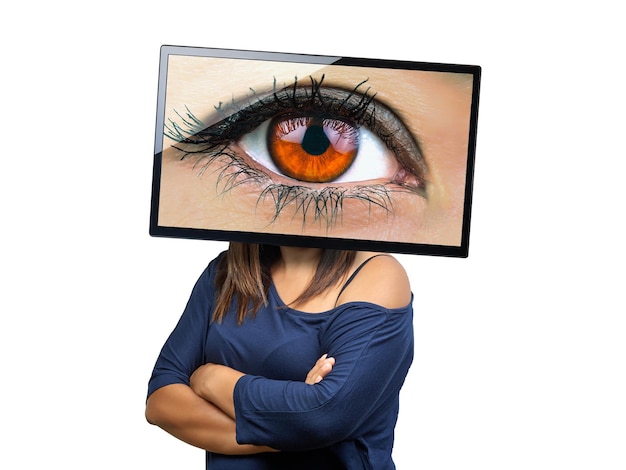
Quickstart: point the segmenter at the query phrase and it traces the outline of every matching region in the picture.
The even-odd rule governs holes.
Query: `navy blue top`
[[[412,302],[404,308],[388,309],[368,302],[348,302],[323,313],[307,313],[285,307],[272,284],[269,293],[268,304],[238,326],[234,305],[220,323],[210,321],[215,297],[215,272],[218,258],[212,261],[196,283],[183,315],[162,349],[149,382],[148,395],[160,387],[174,383],[189,384],[189,378],[196,368],[207,362],[222,364],[247,374],[237,381],[234,393],[237,441],[242,444],[268,445],[283,452],[241,456],[227,456],[207,452],[207,470],[233,469],[258,470],[303,469],[395,469],[391,454],[399,404],[399,393],[413,358]],[[336,362],[331,372],[317,385],[304,384],[307,373],[324,352],[335,358]]]

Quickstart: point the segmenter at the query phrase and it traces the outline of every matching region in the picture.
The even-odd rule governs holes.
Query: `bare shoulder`
[[[356,258],[354,269],[366,262],[358,272],[339,298],[339,304],[355,301],[369,302],[380,305],[386,308],[399,308],[407,306],[411,300],[411,288],[407,273],[401,263],[395,257],[385,254],[378,257],[376,253],[362,252]]]

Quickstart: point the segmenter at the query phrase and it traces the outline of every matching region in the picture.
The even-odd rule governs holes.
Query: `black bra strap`
[[[359,272],[368,262],[377,257],[382,256],[391,256],[387,254],[377,254],[363,261],[355,270],[344,284],[341,289],[338,295],[336,300],[335,305],[336,306],[340,296],[341,296],[344,291],[348,286],[354,279]]]

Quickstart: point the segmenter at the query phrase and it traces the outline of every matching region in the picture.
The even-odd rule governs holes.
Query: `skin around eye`
[[[163,226],[347,238],[458,246],[461,234],[472,89],[471,75],[462,74],[401,70],[356,69],[352,67],[272,63],[257,61],[206,60],[181,56],[170,58],[166,120],[186,129],[192,121],[187,113],[187,109],[206,126],[212,126],[225,116],[214,115],[218,105],[236,102],[237,109],[244,109],[255,97],[271,95],[272,76],[279,86],[293,84],[293,77],[300,77],[300,84],[310,75],[319,81],[325,75],[324,86],[352,91],[358,83],[366,83],[358,92],[371,88],[376,100],[393,112],[377,115],[384,128],[371,131],[371,120],[359,121],[359,146],[354,161],[342,175],[327,183],[314,183],[287,176],[274,163],[267,148],[267,125],[277,114],[288,115],[289,105],[262,115],[260,107],[251,109],[249,114],[260,118],[242,132],[228,134],[212,149],[199,148],[182,150],[176,140],[166,139],[163,152],[159,225]],[[419,173],[422,163],[411,161],[411,145],[405,145],[405,138],[389,140],[388,135],[417,138],[428,173]],[[426,174],[427,184],[420,194],[420,178],[412,174]],[[325,91],[329,102],[342,93]],[[331,118],[355,122],[345,115]],[[308,110],[300,110],[295,116],[307,116]],[[399,133],[396,120],[406,128]],[[330,115],[308,113],[311,118]]]
[[[320,183],[343,183],[358,182],[378,179],[389,182],[398,174],[400,167],[394,155],[381,140],[365,127],[358,128],[347,122],[330,119],[321,120],[310,117],[279,118],[266,121],[253,131],[239,139],[238,144],[245,153],[255,161],[273,173],[305,182]],[[307,134],[323,132],[323,136],[315,135],[311,138],[315,142],[307,142]]]

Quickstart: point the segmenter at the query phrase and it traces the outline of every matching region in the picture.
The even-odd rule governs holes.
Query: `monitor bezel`
[[[149,235],[158,237],[255,243],[288,246],[313,247],[410,254],[466,258],[469,254],[469,243],[474,173],[477,126],[481,71],[481,66],[398,60],[332,56],[231,49],[162,45],[160,54],[155,139],[152,184]],[[473,78],[472,97],[470,115],[462,225],[460,246],[440,245],[387,241],[301,235],[289,235],[258,232],[232,231],[163,226],[158,223],[161,170],[168,59],[170,55],[175,55],[308,63],[316,64],[415,70],[471,74]]]

